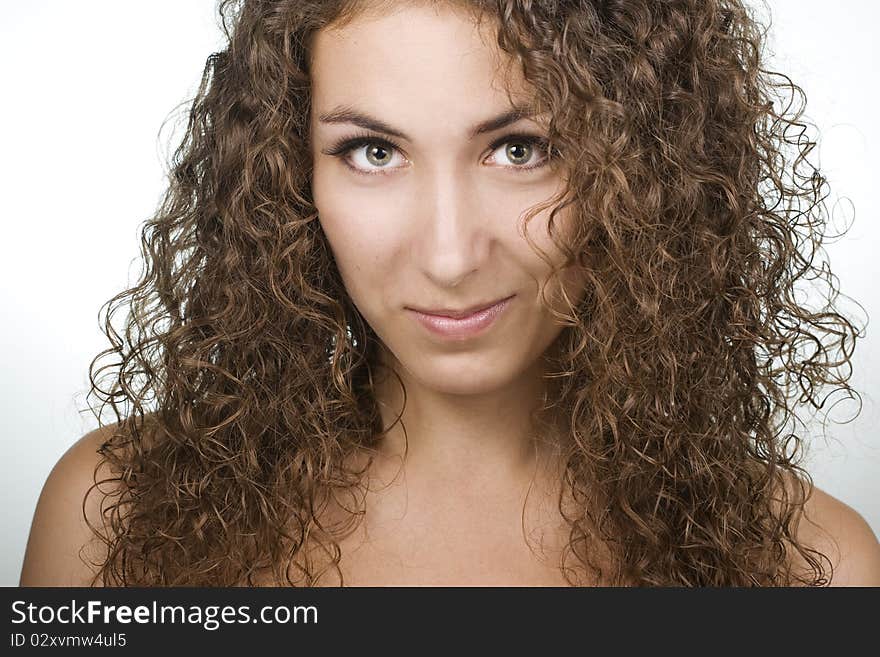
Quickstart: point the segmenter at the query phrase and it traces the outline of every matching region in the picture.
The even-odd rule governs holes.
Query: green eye
[[[365,175],[387,175],[396,168],[385,166],[401,148],[393,140],[368,134],[364,134],[342,139],[323,153],[341,158],[348,167],[357,173]],[[490,147],[493,153],[506,144],[505,157],[513,164],[500,166],[511,170],[526,171],[542,168],[555,156],[552,152],[535,164],[529,165],[522,164],[531,160],[535,153],[547,153],[549,143],[545,138],[534,135],[518,133],[505,135],[494,142]],[[365,147],[371,147],[367,151],[367,160],[375,169],[369,170],[353,165],[351,161],[352,153]]]

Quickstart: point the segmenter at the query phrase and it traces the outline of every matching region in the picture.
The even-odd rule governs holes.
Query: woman
[[[91,364],[93,391],[119,420],[82,438],[53,469],[37,507],[21,584],[160,585],[863,585],[880,583],[880,545],[859,513],[813,486],[776,427],[791,412],[780,372],[850,389],[827,362],[789,360],[775,370],[765,355],[780,355],[798,339],[856,332],[838,313],[817,315],[795,304],[790,293],[805,269],[778,201],[800,205],[814,241],[821,176],[814,169],[808,187],[785,186],[779,156],[793,119],[778,113],[759,59],[761,33],[741,3],[733,0],[393,2],[334,0],[221,3],[229,46],[209,58],[162,208],[143,230],[144,276],[107,306],[106,331],[113,345]],[[124,336],[115,332],[109,320],[124,301],[131,310]]]

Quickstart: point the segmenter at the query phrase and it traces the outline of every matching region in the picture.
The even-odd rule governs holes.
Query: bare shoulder
[[[20,581],[20,586],[89,586],[97,569],[88,563],[99,559],[102,543],[87,524],[86,519],[97,528],[103,527],[100,509],[102,496],[98,490],[85,497],[95,481],[95,470],[102,459],[99,448],[112,434],[117,425],[108,425],[84,435],[65,452],[52,469],[43,487],[35,510],[28,541]],[[110,476],[109,466],[105,464],[97,471],[97,482]]]
[[[806,502],[802,519],[798,527],[798,539],[804,544],[825,554],[831,561],[833,568],[830,585],[834,587],[859,586],[880,586],[880,543],[867,521],[855,509],[813,484],[812,491]],[[799,559],[800,564],[806,563]]]

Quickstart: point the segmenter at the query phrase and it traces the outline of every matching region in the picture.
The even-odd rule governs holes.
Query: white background
[[[0,30],[0,123],[3,133],[0,173],[2,237],[0,241],[0,329],[2,436],[3,545],[0,554],[0,585],[17,585],[32,514],[42,485],[53,464],[74,441],[98,424],[85,406],[88,363],[107,343],[98,326],[98,308],[133,280],[138,271],[139,227],[155,210],[163,189],[166,156],[177,142],[168,143],[197,88],[206,57],[223,44],[213,0],[131,2],[34,0],[5,3]],[[820,145],[809,157],[831,181],[829,231],[836,233],[856,217],[848,236],[824,247],[842,292],[860,302],[872,319],[880,313],[877,288],[878,202],[874,192],[880,169],[872,154],[880,150],[880,138],[873,128],[878,106],[878,51],[873,32],[880,16],[877,4],[850,0],[833,5],[815,0],[773,1],[769,67],[789,74],[806,92],[810,134]],[[817,485],[859,511],[880,535],[880,435],[875,398],[880,382],[871,365],[877,362],[878,340],[870,323],[865,340],[858,341],[851,384],[864,396],[861,415],[849,424],[829,424],[825,438],[818,424],[811,424],[807,465]],[[858,404],[853,400],[840,403],[831,413],[831,420],[849,419]]]

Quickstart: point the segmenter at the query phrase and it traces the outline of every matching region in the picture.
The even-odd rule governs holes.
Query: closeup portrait
[[[6,540],[1,583],[26,587],[330,587],[369,586],[662,587],[880,587],[880,381],[874,373],[878,221],[874,130],[877,51],[865,30],[880,16],[868,2],[839,15],[818,2],[755,0],[211,0],[143,5],[43,1],[16,6],[2,32],[7,84],[3,268]]]

